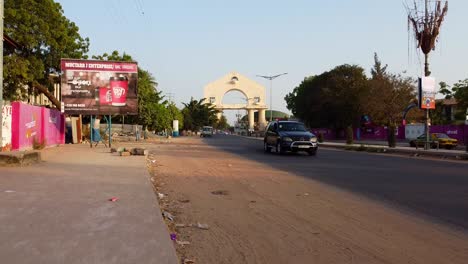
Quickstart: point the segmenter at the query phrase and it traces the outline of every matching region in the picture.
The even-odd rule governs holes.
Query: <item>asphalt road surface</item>
[[[376,200],[381,201],[404,211],[435,222],[466,231],[468,231],[468,163],[460,162],[430,160],[417,158],[344,151],[320,148],[317,156],[308,156],[304,154],[293,154],[279,155],[275,153],[267,154],[263,152],[263,141],[234,136],[216,135],[213,137],[202,140],[209,145],[253,161],[265,164],[281,171],[285,171],[340,188]]]

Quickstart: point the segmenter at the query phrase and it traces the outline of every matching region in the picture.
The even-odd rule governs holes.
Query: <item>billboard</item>
[[[436,83],[435,78],[431,77],[422,77],[424,78],[419,78],[419,107],[422,109],[435,109],[435,97],[437,93],[436,88]]]
[[[134,115],[138,114],[137,88],[138,70],[137,62],[123,62],[105,61],[87,60],[61,59],[61,69],[63,73],[61,78],[62,94],[62,101],[64,104],[64,111],[68,114],[101,115],[117,114]]]

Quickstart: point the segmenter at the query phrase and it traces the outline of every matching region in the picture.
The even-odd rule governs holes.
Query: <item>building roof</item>
[[[437,101],[442,103],[442,105],[457,105],[458,103],[456,99],[454,98],[451,98],[447,99],[441,99],[437,100]]]

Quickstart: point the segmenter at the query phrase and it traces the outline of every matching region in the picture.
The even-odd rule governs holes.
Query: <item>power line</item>
[[[143,6],[142,0],[136,0],[137,4],[138,4],[142,15],[144,15],[145,14]]]
[[[174,93],[169,92],[167,93],[166,94],[167,98],[168,96],[168,101],[171,103],[173,103]]]
[[[144,12],[142,4],[139,0],[133,0],[134,3],[137,11],[138,13],[144,15]]]

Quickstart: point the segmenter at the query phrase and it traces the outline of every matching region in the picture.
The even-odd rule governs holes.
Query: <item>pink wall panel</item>
[[[47,109],[48,108],[34,106],[18,102],[12,102],[12,149],[17,150],[32,149],[34,140],[41,143],[45,141],[46,145],[55,145],[64,143],[64,116],[59,111]]]

